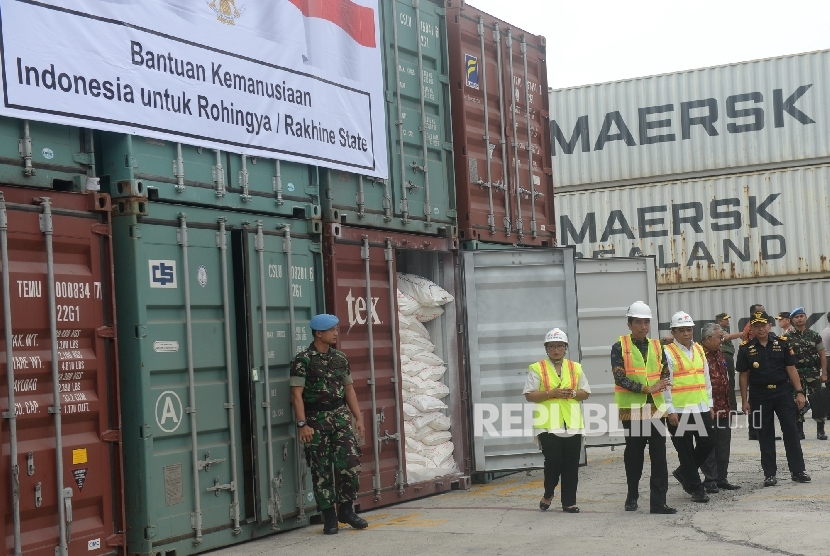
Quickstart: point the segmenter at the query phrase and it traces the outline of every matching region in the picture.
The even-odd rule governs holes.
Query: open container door
[[[579,324],[579,346],[583,370],[591,387],[589,402],[593,405],[600,404],[606,408],[605,416],[595,415],[605,421],[614,400],[614,380],[610,363],[610,349],[618,337],[628,333],[626,311],[633,301],[642,300],[650,306],[655,317],[652,324],[651,337],[658,337],[657,322],[657,289],[654,257],[633,258],[576,259],[577,293]],[[624,445],[624,438],[621,433],[621,422],[609,423],[606,433],[600,434],[586,429],[585,442],[586,446]]]
[[[572,346],[579,346],[576,281],[573,250],[565,248],[539,250],[475,251],[463,253],[463,281],[466,305],[467,352],[471,392],[473,470],[479,472],[543,467],[544,457],[534,442],[531,431],[524,432],[520,418],[525,400],[522,393],[529,365],[544,358],[543,338],[550,329],[557,327],[567,332]],[[477,424],[477,415],[487,418],[486,403],[500,414],[490,428]],[[512,409],[512,416],[517,422],[510,427],[505,417],[505,409]]]

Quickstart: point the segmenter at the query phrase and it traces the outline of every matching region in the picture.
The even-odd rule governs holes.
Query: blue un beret
[[[790,312],[790,316],[791,318],[799,314],[806,314],[804,309],[803,307],[799,307]]]
[[[324,331],[335,327],[339,322],[338,317],[330,314],[318,314],[310,319],[310,328],[314,331]]]

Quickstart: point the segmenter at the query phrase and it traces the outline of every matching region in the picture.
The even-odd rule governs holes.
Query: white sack
[[[413,298],[398,290],[397,293],[397,300],[399,312],[406,316],[414,315],[422,306]]]
[[[451,440],[451,433],[447,431],[434,431],[424,437],[419,441],[428,446],[435,446]]]
[[[421,307],[415,311],[414,315],[418,322],[424,323],[425,322],[429,322],[441,316],[444,312],[443,308],[437,307]]]
[[[413,356],[410,356],[412,360],[423,363],[427,365],[438,366],[443,366],[444,362],[441,358],[434,354],[429,352],[424,352],[422,351],[417,354]]]
[[[454,301],[454,297],[445,290],[433,282],[424,278],[415,275],[402,273],[397,273],[398,285],[398,289],[402,292],[418,301],[421,305],[431,307],[438,307],[447,303]]]
[[[431,428],[438,431],[446,431],[450,429],[451,425],[451,421],[450,417],[439,413],[439,417],[430,421],[429,426]]]
[[[434,397],[421,394],[413,397],[410,401],[410,405],[423,414],[438,410],[446,409],[447,405],[440,400]]]

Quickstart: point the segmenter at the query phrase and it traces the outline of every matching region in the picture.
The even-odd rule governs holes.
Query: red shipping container
[[[36,556],[99,555],[122,552],[124,537],[123,479],[121,468],[121,435],[115,325],[109,196],[100,194],[67,193],[0,186],[0,248],[2,252],[3,304],[0,400],[2,411],[2,444],[3,518],[5,554],[23,553]]]
[[[555,229],[545,37],[530,34],[467,4],[462,0],[446,0],[453,116],[453,133],[456,179],[459,239],[533,246],[556,246]]]
[[[443,380],[450,390],[450,396],[443,400],[448,406],[455,460],[460,470],[429,480],[407,482],[402,404],[396,272],[407,272],[424,277],[440,285],[458,298],[456,285],[460,283],[456,262],[457,239],[356,228],[330,224],[324,230],[324,260],[327,311],[340,318],[339,348],[349,357],[356,394],[364,417],[366,432],[362,445],[360,492],[356,505],[361,510],[392,504],[457,488],[466,488],[469,470],[468,412],[466,403],[468,387],[460,363],[460,340],[458,301],[444,306],[444,315],[426,325],[436,346],[436,352],[449,366]]]

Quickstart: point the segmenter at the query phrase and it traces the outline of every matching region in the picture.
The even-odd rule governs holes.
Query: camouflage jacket
[[[309,347],[298,353],[292,362],[290,372],[290,386],[303,386],[303,402],[308,403],[328,403],[345,399],[345,387],[353,383],[347,356],[342,352],[331,347],[327,353],[320,353],[312,343]]]
[[[790,328],[785,337],[798,360],[797,369],[800,375],[809,380],[815,380],[819,378],[821,371],[820,351],[824,350],[822,339],[819,333],[818,333],[807,327],[802,333],[794,328]]]

